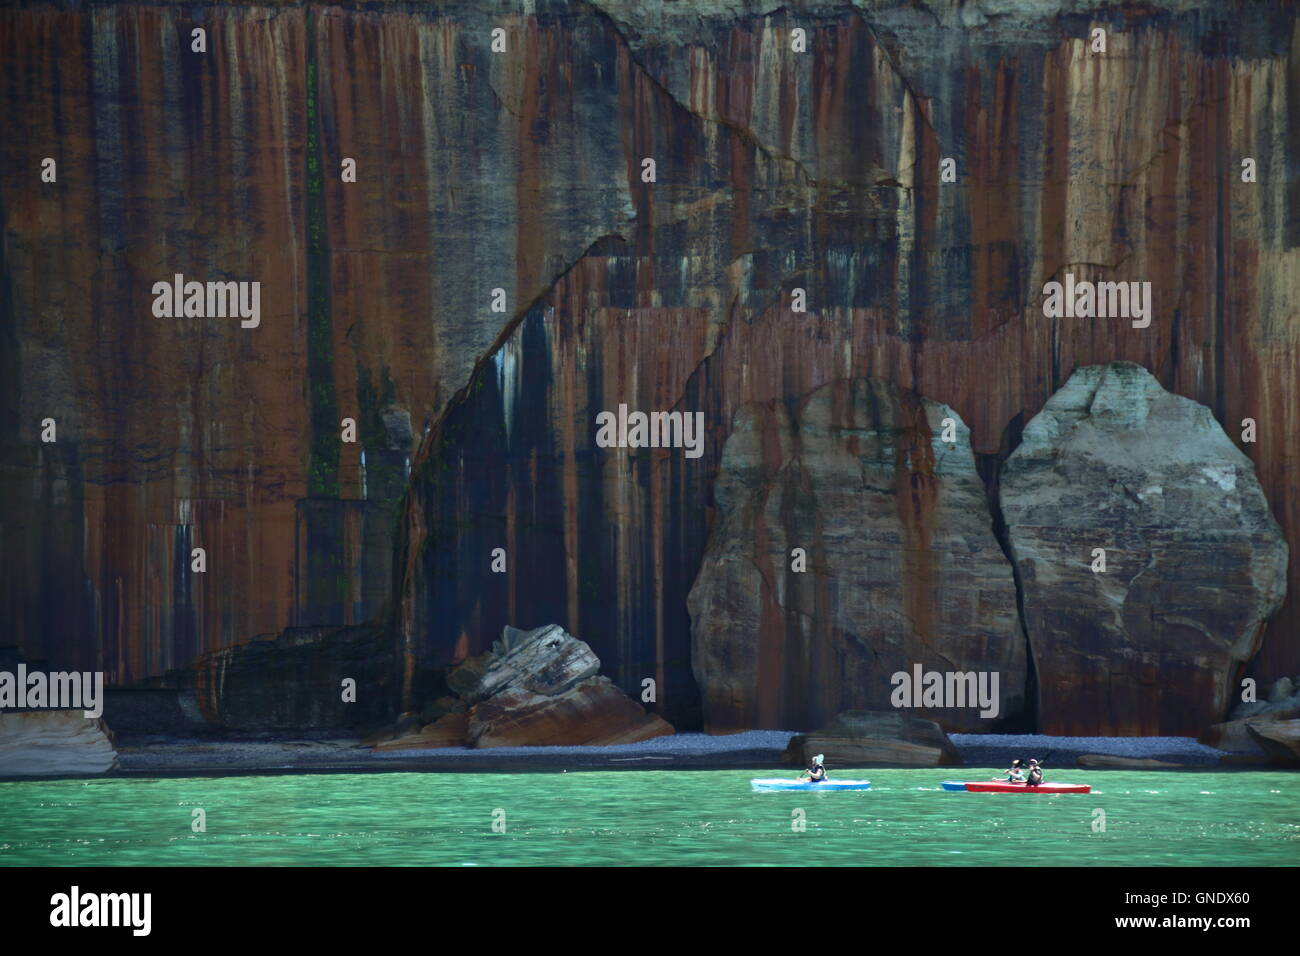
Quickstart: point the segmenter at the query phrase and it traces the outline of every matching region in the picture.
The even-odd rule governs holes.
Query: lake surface
[[[871,779],[872,791],[828,793],[752,793],[750,777],[795,776],[787,767],[770,770],[481,773],[392,773],[150,778],[0,782],[0,865],[410,865],[414,866],[569,865],[1300,865],[1300,773],[1277,771],[1062,771],[1048,780],[1092,783],[1091,795],[1047,795],[944,793],[941,780],[991,778],[991,769],[835,770],[834,777]],[[191,832],[195,808],[206,813],[206,833]]]

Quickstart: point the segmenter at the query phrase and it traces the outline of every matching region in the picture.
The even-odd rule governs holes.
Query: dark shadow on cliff
[[[1016,590],[1017,612],[1020,634],[1026,649],[1027,672],[1024,697],[1025,705],[1019,714],[1009,719],[999,732],[1012,733],[1034,733],[1037,729],[1038,689],[1037,672],[1032,644],[1029,640],[1024,611],[1024,591],[1020,571],[1014,558],[1000,501],[1000,478],[1002,466],[1019,445],[1026,421],[1024,412],[1013,417],[1003,431],[997,452],[991,454],[975,452],[977,470],[985,485],[988,506],[992,519],[992,530],[1012,570]]]

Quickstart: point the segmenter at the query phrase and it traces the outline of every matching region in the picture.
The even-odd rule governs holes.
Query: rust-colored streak
[[[307,29],[303,7],[211,8],[207,59],[189,56],[181,7],[136,5],[72,11],[45,5],[4,12],[0,35],[0,115],[25,134],[0,141],[0,179],[15,336],[24,349],[8,392],[19,424],[3,473],[5,623],[34,659],[68,646],[71,659],[127,683],[301,620],[311,547],[295,538],[308,483],[311,387],[332,388],[341,415],[363,415],[367,391],[412,417],[411,486],[397,521],[392,617],[408,702],[416,666],[482,648],[502,621],[557,607],[580,638],[604,641],[610,670],[639,667],[689,691],[686,598],[706,542],[721,445],[741,404],[790,402],[837,378],[871,376],[949,404],[969,426],[976,453],[1004,452],[1010,423],[1031,417],[1076,366],[1129,359],[1151,369],[1165,387],[1209,406],[1235,441],[1245,417],[1256,419],[1261,440],[1245,446],[1294,552],[1300,539],[1300,332],[1292,194],[1267,146],[1297,136],[1295,13],[1279,14],[1279,50],[1247,56],[1205,46],[1199,22],[1135,16],[1102,60],[1076,35],[988,45],[936,28],[936,43],[954,44],[943,71],[884,49],[853,10],[814,19],[806,55],[789,52],[787,14],[700,18],[698,36],[632,40],[589,11],[504,18],[511,55],[494,60],[477,14],[313,6],[330,268],[330,382],[307,381],[305,170]],[[463,443],[442,427],[449,409],[464,408],[485,432],[498,425],[491,355],[515,335],[526,371],[516,404],[545,426],[503,478],[492,463],[442,479],[441,466],[464,466]],[[930,630],[932,504],[925,416],[905,406],[897,489],[909,614],[919,637]],[[543,553],[511,554],[508,586],[469,566],[430,568],[439,547],[478,560],[482,526],[447,521],[448,503],[491,484],[492,521],[535,509],[555,518]],[[592,446],[595,413],[628,406],[706,412],[703,455],[632,455]],[[834,675],[829,635],[814,635],[806,662],[783,611],[767,602],[758,631],[758,699],[744,702],[746,721],[780,721],[789,674]],[[152,317],[150,284],[178,271],[197,277],[261,280],[263,324]],[[1147,330],[1118,319],[1044,318],[1041,287],[1070,270],[1080,279],[1151,280],[1155,309]],[[1300,673],[1300,562],[1292,557],[1288,601],[1264,633],[1253,677]],[[360,447],[342,447],[339,504],[360,496]],[[179,586],[173,573],[186,545],[206,548],[210,571]],[[554,595],[538,593],[518,571],[532,562],[563,567]],[[431,606],[433,570],[464,582],[451,606]],[[58,189],[35,189],[30,172],[44,155],[60,158]],[[535,301],[546,334],[524,350],[518,322]],[[490,313],[485,293],[500,284],[511,292],[508,313]],[[1262,181],[1240,183],[1240,157],[1255,153]],[[58,419],[60,443],[42,447],[36,422]],[[956,185],[938,181],[942,157],[961,156]],[[342,155],[358,160],[358,183],[340,182]],[[62,597],[41,574],[48,566],[68,576]],[[809,312],[791,311],[791,288],[808,291]],[[658,183],[640,181],[645,157],[656,159]],[[1227,49],[1251,39],[1226,21]],[[810,601],[834,600],[825,574]]]
[[[788,637],[785,614],[772,590],[772,584],[783,569],[773,567],[770,556],[772,552],[771,533],[763,510],[754,514],[755,529],[753,559],[762,576],[762,596],[757,643],[757,671],[754,692],[756,700],[751,705],[718,721],[720,726],[742,729],[746,727],[773,727],[779,724],[785,704],[784,690],[788,677],[783,668]],[[782,491],[772,483],[782,465],[781,439],[778,433],[779,419],[775,414],[767,414],[762,417],[761,445],[768,495],[779,495]]]
[[[932,437],[923,408],[914,394],[903,393],[892,416],[900,425],[896,435],[895,468],[896,509],[903,534],[900,577],[904,595],[904,609],[913,634],[922,646],[930,645],[934,636],[931,618],[935,589],[935,557],[931,549],[932,522],[936,515],[937,494]]]
[[[535,18],[528,18],[522,27],[523,62],[517,65],[513,62],[504,69],[517,71],[522,85],[517,140],[519,152],[519,165],[515,185],[518,220],[516,228],[516,287],[521,290],[531,288],[545,267],[545,238],[543,180],[538,126],[540,47],[546,40],[546,36],[540,34]]]

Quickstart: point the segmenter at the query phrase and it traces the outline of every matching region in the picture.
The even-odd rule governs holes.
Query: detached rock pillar
[[[1001,506],[1022,584],[1026,623],[1037,672],[1039,730],[1052,735],[1195,735],[1226,715],[1240,666],[1257,652],[1263,624],[1280,606],[1285,593],[1288,550],[1248,458],[1232,442],[1205,406],[1168,392],[1140,365],[1120,363],[1079,368],[1026,427],[1021,445],[1002,467]]]
[[[1028,657],[1018,621],[1013,571],[995,536],[984,485],[977,472],[967,427],[953,409],[886,382],[857,378],[832,382],[794,403],[749,404],[737,410],[714,490],[719,513],[689,598],[695,675],[702,692],[705,722],[709,731],[818,727],[846,709],[890,709],[894,675],[920,665],[926,670],[998,673],[998,718],[1011,717],[1023,707]],[[990,731],[995,724],[972,706],[918,709],[913,715],[937,720],[948,730]]]

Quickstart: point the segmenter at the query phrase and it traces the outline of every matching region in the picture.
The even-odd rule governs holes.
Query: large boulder
[[[628,744],[674,733],[673,727],[657,715],[649,714],[605,677],[595,675],[557,695],[549,696],[533,693],[522,688],[510,688],[475,706],[469,714],[468,743],[474,747],[606,745]]]
[[[103,718],[86,718],[81,710],[44,710],[0,713],[0,777],[17,776],[75,776],[101,774],[117,769],[118,758],[111,733]]]
[[[1238,702],[1231,710],[1230,719],[1239,720],[1269,715],[1284,715],[1292,711],[1300,710],[1300,693],[1295,688],[1300,679],[1293,681],[1290,677],[1283,677],[1274,683],[1268,690],[1265,699]]]
[[[471,705],[509,688],[523,690],[542,696],[557,696],[599,672],[600,661],[588,644],[570,635],[560,625],[548,625],[527,631],[508,626],[489,652],[467,661],[448,674],[447,684],[467,704]]]
[[[842,710],[890,708],[893,673],[923,669],[998,672],[1001,692],[997,716],[1010,718],[1022,708],[1027,653],[1018,622],[1013,571],[998,542],[964,423],[952,409],[881,381],[855,379],[832,382],[788,406],[782,402],[748,404],[737,410],[714,488],[718,512],[708,547],[689,597],[695,675],[703,696],[704,721],[709,731],[820,726]],[[951,730],[990,730],[993,723],[970,707],[923,711]],[[806,553],[806,570],[799,570],[794,548]]]
[[[1292,765],[1300,763],[1300,718],[1289,720],[1262,720],[1250,721],[1247,725],[1248,731],[1272,762],[1285,765]]]
[[[377,729],[362,739],[360,746],[380,746],[414,733],[418,733],[422,727],[421,715],[409,712],[403,714],[393,723]]]
[[[840,714],[825,727],[810,734],[792,737],[786,750],[786,761],[807,767],[815,754],[824,754],[828,766],[861,766],[871,764],[922,766],[956,765],[962,762],[957,750],[937,722],[893,711],[884,712],[851,711]]]
[[[1267,701],[1272,704],[1282,704],[1290,701],[1297,693],[1295,683],[1288,677],[1284,676],[1275,682],[1268,692]]]
[[[1198,738],[1199,743],[1229,752],[1251,754],[1261,754],[1265,752],[1260,746],[1255,736],[1250,730],[1250,726],[1281,720],[1291,720],[1300,718],[1300,703],[1287,709],[1267,713],[1262,715],[1216,723],[1205,729]]]
[[[1110,754],[1082,754],[1076,758],[1076,765],[1083,767],[1117,769],[1132,769],[1137,770],[1178,768],[1188,766],[1188,764],[1161,760],[1152,758],[1137,758],[1121,756]]]
[[[1243,719],[1215,723],[1204,729],[1197,738],[1198,743],[1231,753],[1246,754],[1260,754],[1262,750],[1250,735],[1247,728],[1248,721]]]
[[[589,646],[553,624],[528,631],[507,627],[490,652],[466,662],[448,675],[447,682],[471,708],[465,718],[465,743],[473,747],[603,745],[631,743],[673,733],[673,727],[657,715],[649,713],[599,672],[600,662]]]
[[[463,712],[445,714],[433,722],[395,734],[385,739],[374,742],[375,750],[381,751],[463,747],[467,744],[468,715]]]
[[[1022,443],[1003,465],[1000,503],[1022,584],[1024,615],[1037,670],[1039,730],[1052,735],[1193,735],[1225,715],[1240,667],[1257,652],[1263,623],[1279,608],[1285,593],[1287,548],[1248,458],[1236,447],[1205,406],[1168,392],[1141,366],[1120,362],[1078,369],[1024,430]],[[1094,548],[1105,550],[1105,572],[1093,572]]]

